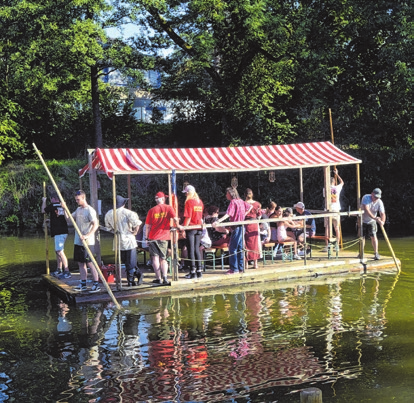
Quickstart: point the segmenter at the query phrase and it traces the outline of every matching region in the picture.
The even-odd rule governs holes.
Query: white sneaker
[[[81,283],[73,289],[76,292],[82,292],[87,290],[88,289],[86,285],[82,285]]]
[[[294,254],[294,259],[297,260],[301,260],[302,258],[302,257],[296,254],[295,256]]]
[[[94,283],[90,291],[90,293],[96,293],[100,291],[101,289],[98,283]]]

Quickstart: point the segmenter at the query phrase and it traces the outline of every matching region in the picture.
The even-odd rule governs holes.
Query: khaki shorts
[[[150,256],[158,256],[162,259],[166,260],[168,253],[168,242],[166,239],[165,241],[161,240],[151,240],[149,243],[149,248]]]
[[[337,216],[332,216],[332,224],[334,227],[339,225],[340,221],[340,215],[335,215]],[[329,217],[325,217],[324,220],[324,225],[326,228],[329,224]]]

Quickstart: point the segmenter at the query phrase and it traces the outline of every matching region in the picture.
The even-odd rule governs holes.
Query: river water
[[[394,249],[402,264],[402,272],[371,273],[367,275],[318,279],[312,282],[272,283],[173,297],[123,301],[121,311],[112,310],[111,303],[69,307],[48,292],[40,278],[45,269],[44,257],[45,243],[43,234],[20,237],[0,237],[0,401],[23,402],[300,402],[299,390],[310,386],[322,389],[324,402],[412,402],[414,398],[414,317],[413,295],[414,265],[413,238],[391,239]],[[110,243],[107,238],[103,243],[104,253],[110,254]],[[387,246],[382,240],[379,250],[387,255]]]

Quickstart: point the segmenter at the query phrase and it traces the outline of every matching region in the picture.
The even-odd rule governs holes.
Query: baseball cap
[[[305,207],[304,203],[303,202],[299,202],[297,203],[292,207],[297,208],[299,208],[304,209]]]
[[[374,197],[381,198],[382,194],[382,193],[381,189],[377,188],[376,188],[371,192],[376,196]]]
[[[166,198],[169,197],[162,192],[158,192],[155,196],[155,198]]]
[[[187,185],[183,191],[182,192],[182,193],[195,192],[195,190],[194,186],[190,185]]]
[[[116,208],[119,208],[123,206],[126,202],[127,200],[128,202],[129,198],[125,198],[121,196],[117,195],[116,198]]]

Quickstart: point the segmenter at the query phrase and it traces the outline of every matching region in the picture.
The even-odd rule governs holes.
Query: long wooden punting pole
[[[385,229],[383,225],[380,225],[383,235],[386,241],[388,246],[391,253],[396,266],[397,270],[400,271],[400,267],[398,263],[394,252],[388,237],[386,233]]]
[[[101,271],[99,266],[94,257],[86,241],[82,239],[82,234],[79,229],[72,215],[64,203],[64,208],[66,213],[71,221],[75,229],[82,241],[82,243],[90,258],[97,271],[98,275],[115,305],[116,308],[119,309],[121,308]],[[58,196],[61,202],[65,202],[56,183],[46,164],[41,155],[35,144],[33,142],[33,146],[39,158],[47,173]]]
[[[332,144],[334,144],[334,136],[333,125],[331,109],[329,108],[330,127],[331,137]],[[342,231],[341,226],[341,222],[340,220],[338,221],[339,233],[340,238],[339,242],[341,249],[343,248]],[[337,176],[335,173],[335,185],[337,185]],[[334,167],[335,171],[336,169],[336,164]]]
[[[46,264],[46,274],[48,275],[50,274],[49,259],[49,254],[48,235],[47,215],[47,213],[44,213],[44,222],[45,240],[45,244]],[[47,183],[43,182],[43,197],[46,198],[46,184]]]

